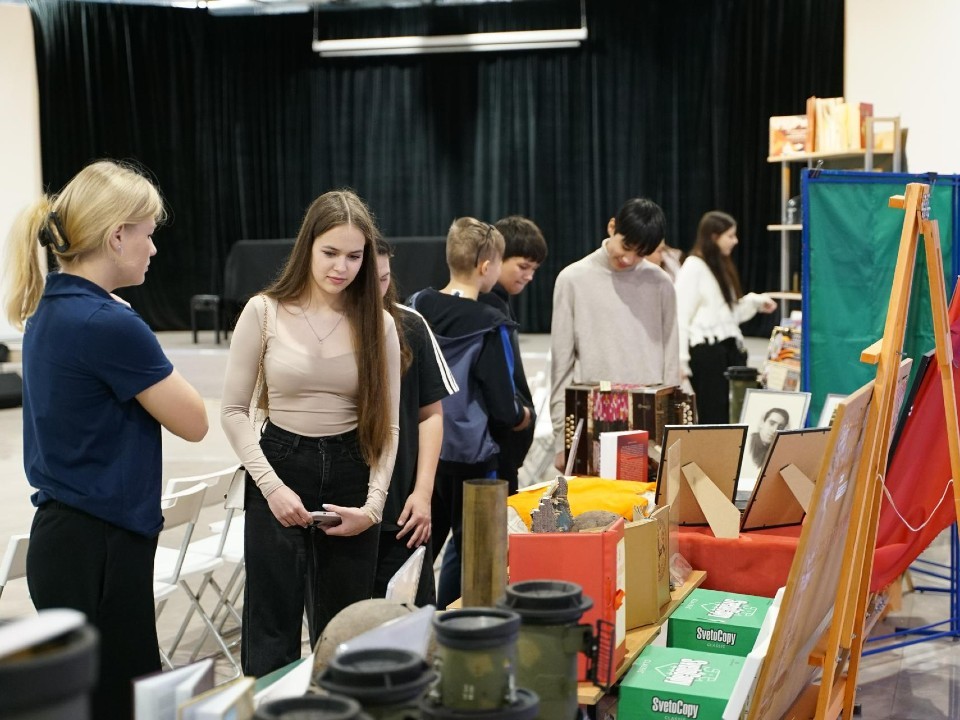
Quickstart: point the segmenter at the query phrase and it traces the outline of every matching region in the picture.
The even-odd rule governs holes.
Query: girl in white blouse
[[[681,374],[690,381],[696,394],[699,423],[729,423],[728,384],[723,374],[728,367],[745,365],[747,358],[739,325],[753,317],[758,312],[769,313],[776,309],[776,303],[767,295],[753,293],[743,294],[736,268],[730,256],[738,243],[736,221],[728,214],[718,211],[709,211],[701,218],[694,247],[678,273],[676,284],[680,346]]]

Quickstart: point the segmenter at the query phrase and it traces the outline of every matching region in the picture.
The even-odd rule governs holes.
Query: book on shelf
[[[188,665],[163,672],[152,673],[134,681],[134,708],[136,720],[176,720],[178,707],[193,697],[214,688],[214,659],[207,658]]]
[[[810,151],[810,135],[809,120],[807,115],[792,115],[788,116],[771,116],[769,123],[769,156],[774,157],[795,155]]]
[[[649,433],[645,430],[629,430],[624,431],[600,432],[599,437],[599,475],[604,478],[647,482],[647,464]]]
[[[866,146],[866,120],[874,115],[873,103],[855,102],[848,102],[843,97],[823,98],[812,96],[807,99],[806,107],[807,129],[809,136],[806,152],[827,153],[839,153],[863,150]],[[875,138],[874,150],[886,149],[883,143]]]
[[[213,688],[188,700],[179,707],[177,720],[251,720],[254,716],[254,694],[255,678],[244,676]]]

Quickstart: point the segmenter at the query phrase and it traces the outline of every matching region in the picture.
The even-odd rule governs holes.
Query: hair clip
[[[39,230],[38,238],[41,246],[45,247],[52,245],[57,252],[62,254],[67,252],[70,248],[70,243],[59,217],[57,211],[51,211],[46,220]],[[49,227],[53,224],[53,230]]]

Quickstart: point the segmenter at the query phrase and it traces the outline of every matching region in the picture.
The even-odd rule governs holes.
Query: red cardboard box
[[[626,614],[625,603],[625,568],[624,519],[620,518],[602,531],[570,533],[516,533],[510,535],[508,552],[509,582],[542,579],[567,581],[581,585],[584,594],[593,600],[593,608],[583,615],[580,622],[596,626],[596,621],[602,619],[615,627],[615,651],[609,677],[604,682],[613,683],[616,668],[623,662],[625,654]],[[579,680],[586,680],[586,661],[582,654],[578,659]]]

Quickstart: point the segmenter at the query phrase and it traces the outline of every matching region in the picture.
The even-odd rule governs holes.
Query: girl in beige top
[[[309,207],[289,259],[277,281],[245,306],[234,331],[223,395],[222,426],[247,471],[245,538],[246,582],[241,653],[244,674],[262,676],[300,657],[300,625],[305,605],[313,645],[328,621],[346,605],[372,596],[380,520],[397,450],[400,356],[396,326],[380,301],[375,245],[379,233],[364,203],[350,191],[324,193]],[[268,416],[262,428],[252,422],[250,405],[262,364]],[[337,526],[313,526],[311,511],[334,511],[342,521]]]

